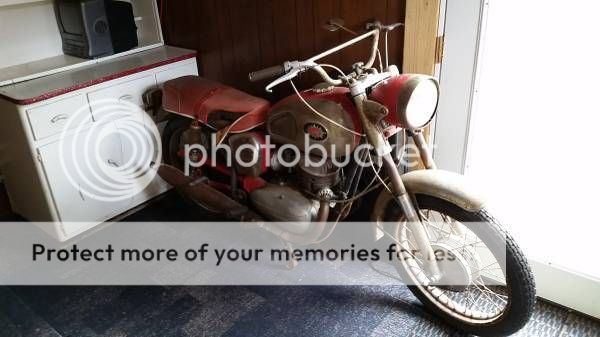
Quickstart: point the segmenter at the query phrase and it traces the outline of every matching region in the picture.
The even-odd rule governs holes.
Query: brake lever
[[[290,80],[296,77],[301,73],[317,65],[314,61],[289,61],[284,63],[285,68],[287,73],[268,84],[265,89],[267,92],[271,93],[273,88],[278,85],[282,83]]]
[[[268,84],[265,89],[267,92],[272,93],[272,88],[282,83],[292,79],[296,77],[300,72],[300,70],[294,70],[282,76]]]

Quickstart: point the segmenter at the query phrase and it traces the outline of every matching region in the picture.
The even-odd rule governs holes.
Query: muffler
[[[184,196],[194,203],[212,213],[222,215],[230,220],[243,221],[261,221],[262,219],[259,215],[249,209],[216,189],[205,183],[206,177],[194,178],[187,176],[180,170],[170,165],[162,164],[158,170],[158,175],[163,179],[174,187]]]
[[[178,190],[178,192],[199,206],[213,213],[221,215],[230,220],[249,222],[255,223],[257,227],[261,228],[286,241],[294,244],[307,245],[316,242],[324,231],[329,212],[329,203],[325,201],[321,203],[317,218],[312,224],[311,228],[304,233],[300,234],[292,233],[277,225],[285,224],[285,222],[275,223],[266,222],[261,216],[216,189],[205,183],[206,178],[194,178],[187,176],[180,170],[170,165],[162,164],[158,170],[159,176]]]

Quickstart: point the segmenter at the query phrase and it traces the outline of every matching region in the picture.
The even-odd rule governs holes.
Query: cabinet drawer
[[[36,140],[42,139],[61,132],[67,128],[74,128],[86,123],[90,123],[92,120],[90,111],[85,95],[79,95],[73,97],[57,101],[50,104],[34,108],[28,109],[27,114],[29,122]]]
[[[198,75],[198,72],[196,62],[178,66],[158,73],[157,72],[156,77],[158,85],[162,87],[162,86],[166,81],[180,77],[188,75]]]
[[[137,106],[144,109],[143,96],[144,93],[156,87],[156,81],[154,75],[150,75],[145,77],[133,80],[89,93],[88,97],[91,107],[92,114],[95,121],[106,119],[114,120],[140,111],[132,111],[130,104]]]

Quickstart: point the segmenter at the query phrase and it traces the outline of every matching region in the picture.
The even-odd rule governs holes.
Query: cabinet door
[[[111,218],[126,210],[131,204],[132,198],[124,195],[115,179],[118,169],[124,162],[121,138],[114,123],[108,123],[99,127],[95,127],[48,145],[39,148],[41,159],[53,200],[60,218],[62,222],[79,221],[103,221]]]
[[[123,156],[128,162],[127,164],[130,169],[135,169],[138,177],[132,188],[133,200],[134,206],[150,199],[171,188],[164,180],[157,175],[157,170],[160,164],[160,158],[159,153],[161,145],[160,140],[160,134],[153,121],[149,116],[145,115],[143,121],[139,127],[133,126],[131,120],[120,120],[115,122],[121,136]]]

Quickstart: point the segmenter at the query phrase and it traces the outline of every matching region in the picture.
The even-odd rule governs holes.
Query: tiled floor
[[[35,336],[60,337],[137,336],[144,337],[161,336],[405,336],[455,336],[459,334],[426,312],[421,305],[404,285],[393,286],[303,287],[0,287],[0,337]],[[600,322],[590,319],[540,301],[533,318],[516,336],[557,337],[600,337]],[[149,208],[132,216],[130,220],[186,220],[192,217],[175,196],[170,196]]]

